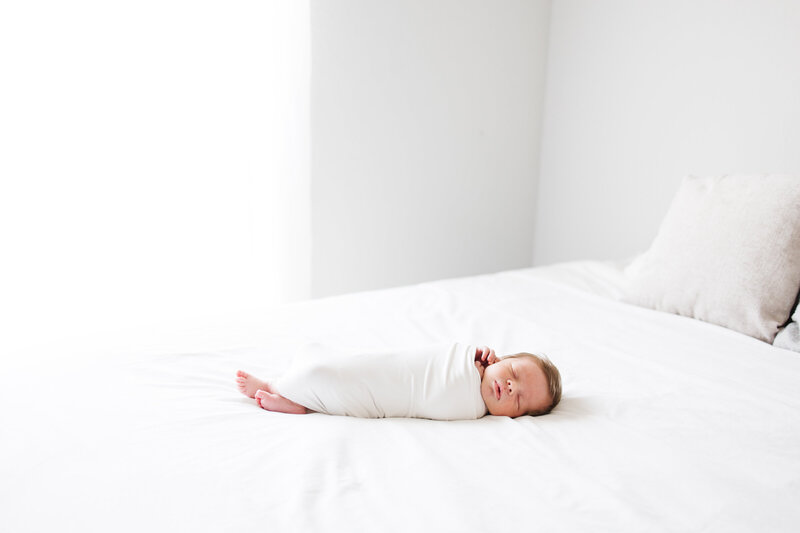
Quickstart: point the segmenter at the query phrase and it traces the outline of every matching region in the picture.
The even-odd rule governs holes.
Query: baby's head
[[[549,413],[561,400],[561,380],[559,371],[547,357],[534,355],[529,353],[519,353],[505,357],[485,368],[481,382],[481,395],[491,415],[515,417],[523,415],[537,416]]]

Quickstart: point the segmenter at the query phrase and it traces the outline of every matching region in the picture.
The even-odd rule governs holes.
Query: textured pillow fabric
[[[716,177],[688,177],[684,179],[650,249],[625,269],[629,284],[622,300],[642,306],[699,319],[735,330],[771,343],[779,329],[788,319],[800,286],[800,176],[776,175],[728,175]]]

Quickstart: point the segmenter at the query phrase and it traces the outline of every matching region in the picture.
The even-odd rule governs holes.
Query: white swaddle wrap
[[[434,345],[400,351],[372,353],[342,354],[318,344],[310,345],[295,358],[289,371],[274,384],[277,392],[292,401],[314,411],[329,414],[371,418],[394,417],[409,417],[441,420],[476,419],[486,415],[486,408],[480,393],[480,375],[474,364],[476,348],[466,344],[452,343]]]

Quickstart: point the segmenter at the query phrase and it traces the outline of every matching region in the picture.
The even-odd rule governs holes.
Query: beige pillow
[[[800,286],[800,176],[778,175],[727,175],[718,177],[688,177],[684,179],[651,247],[625,270],[629,285],[623,300],[642,306],[699,319],[735,330],[771,343],[778,329],[788,318]]]

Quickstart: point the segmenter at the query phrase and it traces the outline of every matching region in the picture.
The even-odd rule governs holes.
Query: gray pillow
[[[800,176],[774,175],[730,175],[714,177],[688,177],[684,179],[650,249],[626,268],[627,286],[623,300],[645,307],[695,318],[726,327],[771,343],[779,329],[788,319],[800,286]]]

